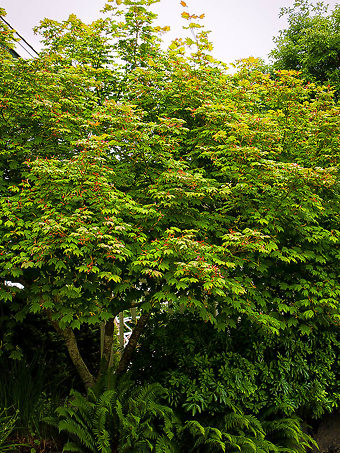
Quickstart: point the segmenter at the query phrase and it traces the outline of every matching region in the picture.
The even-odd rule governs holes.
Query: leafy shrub
[[[336,359],[339,353],[339,334],[333,329],[315,330],[309,336],[286,330],[279,336],[269,334],[240,318],[236,328],[231,328],[224,332],[219,332],[210,325],[201,322],[189,314],[169,316],[161,314],[146,331],[140,348],[134,359],[132,372],[136,378],[149,382],[156,380],[168,389],[169,400],[170,404],[183,412],[193,415],[208,413],[217,416],[230,408],[230,404],[237,405],[244,413],[251,413],[259,417],[270,408],[275,409],[276,413],[288,416],[297,413],[305,419],[317,418],[325,412],[330,411],[339,402],[339,371]]]

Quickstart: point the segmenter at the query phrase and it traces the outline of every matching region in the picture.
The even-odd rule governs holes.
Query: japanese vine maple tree
[[[182,12],[196,38],[176,39],[165,52],[160,46],[160,35],[168,29],[152,25],[156,16],[149,9],[154,0],[127,0],[108,3],[101,19],[87,25],[74,16],[61,23],[45,19],[39,28],[46,48],[35,61],[14,60],[3,54],[0,86],[1,206],[1,242],[0,247],[1,303],[9,305],[18,320],[30,312],[44,314],[64,339],[71,357],[86,387],[95,382],[77,347],[75,332],[85,323],[103,327],[102,369],[112,364],[115,318],[122,310],[138,307],[140,317],[115,372],[125,373],[143,327],[155,310],[190,310],[221,329],[236,325],[244,317],[273,335],[292,327],[307,336],[315,328],[339,323],[339,183],[337,170],[340,134],[339,111],[328,88],[304,83],[294,71],[278,71],[275,80],[257,70],[255,60],[241,61],[237,74],[230,76],[225,65],[211,57],[211,45],[197,15]]]

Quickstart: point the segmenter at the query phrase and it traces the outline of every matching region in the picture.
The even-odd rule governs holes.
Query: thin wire
[[[35,54],[39,56],[39,53],[23,38],[8,22],[1,16],[0,15],[1,20],[14,31],[21,40],[31,49],[35,52]],[[22,46],[33,59],[34,57],[19,43],[21,42],[17,42]]]
[[[19,40],[17,43],[17,44],[21,46],[24,50],[26,52],[33,58],[36,58],[23,46],[20,42]]]

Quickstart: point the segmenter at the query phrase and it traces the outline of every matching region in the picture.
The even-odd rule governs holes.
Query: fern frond
[[[96,444],[94,439],[90,432],[84,426],[70,419],[65,420],[61,420],[59,423],[59,432],[64,431],[75,436],[79,441],[82,445],[86,447],[92,451],[96,451]]]
[[[225,430],[228,431],[237,429],[248,428],[248,427],[250,423],[249,419],[242,413],[237,413],[233,412],[228,414],[224,417]]]
[[[175,443],[174,439],[172,440],[171,441],[168,437],[163,435],[158,437],[155,447],[155,453],[183,453],[179,450],[179,446]]]
[[[64,445],[63,450],[63,452],[71,452],[84,453],[84,450],[76,444],[72,442],[68,442]]]
[[[80,425],[85,429],[90,429],[91,425],[91,421],[94,419],[89,418],[87,414],[84,416],[77,410],[71,407],[66,407],[68,408],[59,408],[57,409],[58,413],[59,416],[64,418],[65,420],[69,419],[72,420]]]
[[[240,439],[239,440],[239,444],[241,448],[242,451],[252,453],[256,453],[257,451],[257,446],[255,442],[250,438],[242,438]]]
[[[190,420],[185,423],[185,428],[188,428],[190,434],[195,435],[200,435],[204,437],[205,435],[205,429],[198,421],[194,420]]]

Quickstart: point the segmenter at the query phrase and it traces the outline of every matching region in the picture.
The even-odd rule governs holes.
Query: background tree
[[[328,7],[321,2],[314,4],[307,0],[296,0],[292,7],[282,8],[280,16],[286,16],[288,21],[288,28],[281,30],[278,37],[274,39],[276,48],[270,53],[275,69],[292,69],[301,71],[303,77],[309,81],[315,81],[331,85],[339,93],[340,85],[339,71],[340,65],[340,9],[339,4],[335,6],[333,11],[328,14]]]

